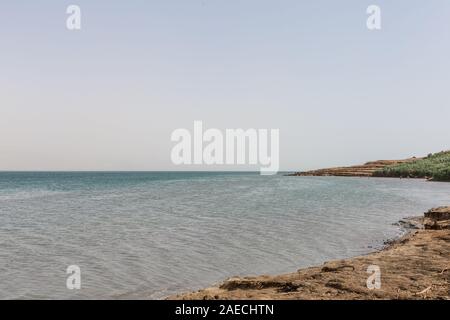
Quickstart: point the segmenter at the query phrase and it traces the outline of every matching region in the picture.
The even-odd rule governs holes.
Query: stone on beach
[[[439,208],[434,208],[429,210],[429,211],[424,214],[425,218],[424,219],[424,228],[426,229],[433,230],[437,230],[450,229],[450,207],[437,207]]]

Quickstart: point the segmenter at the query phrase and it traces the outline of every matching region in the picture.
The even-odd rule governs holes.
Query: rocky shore
[[[450,299],[450,207],[442,207],[432,209],[425,213],[424,217],[412,220],[409,224],[412,229],[407,235],[386,245],[383,250],[363,256],[341,260],[328,262],[323,265],[299,270],[297,272],[275,276],[233,277],[216,286],[190,293],[170,297],[167,299],[193,300],[208,299],[340,299]],[[379,270],[380,288],[368,288],[367,282],[373,270]]]
[[[339,176],[362,177],[371,177],[377,171],[382,169],[387,166],[400,164],[414,161],[418,159],[414,157],[409,159],[399,160],[381,160],[368,162],[364,164],[360,165],[341,167],[328,168],[309,171],[300,172],[296,172],[288,175],[289,176]]]

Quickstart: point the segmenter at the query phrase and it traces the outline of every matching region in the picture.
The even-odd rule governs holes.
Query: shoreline
[[[322,265],[300,269],[295,272],[272,276],[265,275],[246,277],[232,277],[219,284],[193,292],[169,296],[168,300],[237,300],[246,299],[251,300],[272,299],[289,300],[294,299],[317,300],[330,299],[334,300],[349,299],[353,300],[364,299],[441,299],[450,300],[450,207],[442,207],[429,210],[423,217],[406,218],[399,221],[406,233],[398,238],[391,240],[386,240],[383,248],[368,254],[351,258],[326,262]],[[367,283],[368,279],[371,275],[368,271],[369,266],[379,267],[381,284],[380,288],[369,289]]]

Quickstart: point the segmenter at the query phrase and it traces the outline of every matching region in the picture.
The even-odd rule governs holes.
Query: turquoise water
[[[399,219],[420,214],[432,206],[450,204],[450,183],[437,183],[415,180],[321,177],[309,177],[261,176],[256,173],[186,173],[180,172],[112,173],[9,173],[0,173],[0,298],[46,298],[50,299],[73,298],[87,299],[94,298],[161,298],[170,294],[197,289],[236,275],[275,274],[321,263],[327,260],[353,256],[369,252],[382,245],[385,239],[397,236],[401,231],[395,224]],[[81,269],[81,290],[66,289],[66,267],[77,264]]]

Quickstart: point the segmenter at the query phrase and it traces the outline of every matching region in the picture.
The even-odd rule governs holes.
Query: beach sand
[[[231,278],[218,285],[195,292],[172,296],[167,299],[195,300],[207,299],[336,299],[450,299],[450,229],[449,225],[450,207],[429,210],[424,219],[420,218],[420,229],[412,230],[406,235],[400,239],[393,241],[380,251],[363,256],[342,260],[327,262],[321,266],[301,269],[296,272],[274,276],[236,277]],[[367,281],[373,272],[368,273],[369,266],[377,266],[380,271],[380,284],[379,288],[368,289]],[[372,278],[369,284],[376,284]]]

